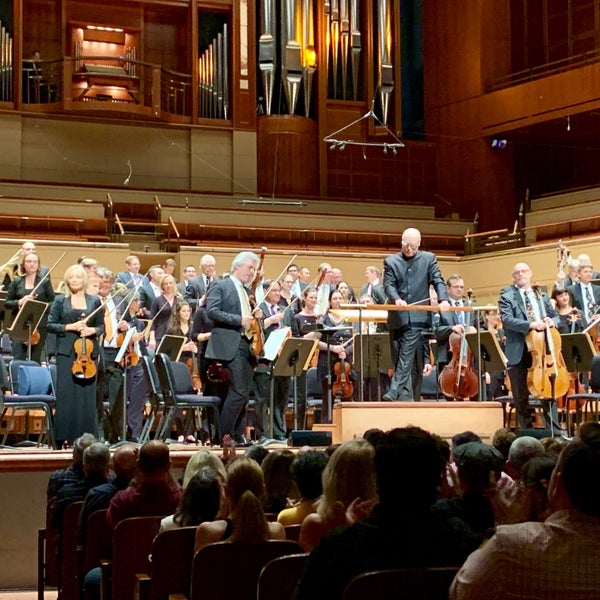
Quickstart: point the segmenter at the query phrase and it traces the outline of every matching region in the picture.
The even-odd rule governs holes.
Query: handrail
[[[180,235],[177,227],[175,223],[170,215],[168,219],[169,223],[173,229],[178,240],[180,239]]]
[[[539,224],[526,226],[522,228],[522,231],[528,231],[546,228],[560,226],[569,226],[574,223],[579,223],[587,221],[591,221],[600,218],[600,215],[590,216],[582,217],[574,219],[570,219],[565,221],[546,223]]]
[[[125,232],[118,214],[116,212],[115,215],[115,221],[119,229],[120,233],[121,236],[125,235]]]
[[[472,238],[478,238],[495,235],[504,234],[516,235],[518,233],[513,230],[513,232],[506,228],[507,229],[501,229],[481,232],[475,233],[466,233],[464,237],[467,241]]]
[[[156,209],[157,212],[161,210],[162,210],[162,206],[158,197],[159,196],[155,194],[153,199]]]

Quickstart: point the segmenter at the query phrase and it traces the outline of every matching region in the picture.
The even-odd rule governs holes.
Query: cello
[[[475,371],[474,364],[474,358],[466,340],[466,334],[469,329],[474,330],[470,323],[470,312],[465,312],[465,323],[461,334],[452,331],[449,340],[449,345],[452,352],[452,359],[443,369],[438,378],[440,389],[445,396],[452,399],[458,399],[467,400],[477,394],[478,390],[478,376]],[[468,306],[471,302],[471,296],[469,295]]]
[[[531,355],[532,365],[528,368],[527,379],[528,391],[537,398],[544,398],[555,399],[565,395],[569,389],[569,374],[561,350],[562,342],[560,334],[555,327],[547,327],[542,331],[530,330],[526,337],[527,348]],[[548,316],[543,301],[539,302],[541,309],[542,320]],[[538,288],[534,286],[533,290],[537,299],[541,301],[541,296]]]

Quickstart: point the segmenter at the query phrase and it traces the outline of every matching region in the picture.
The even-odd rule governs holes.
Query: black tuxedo
[[[187,288],[184,293],[184,298],[189,303],[193,310],[197,309],[200,299],[207,294],[207,286],[203,275],[200,275],[189,280]],[[214,282],[214,276],[211,280],[210,285]]]
[[[251,386],[255,361],[251,353],[250,342],[243,333],[242,323],[242,309],[236,286],[232,277],[216,281],[210,285],[207,297],[207,316],[214,324],[206,349],[206,358],[222,361],[230,373],[230,387],[222,408],[220,418],[220,426],[221,436],[228,434],[239,439],[243,434],[245,426],[247,404]]]
[[[387,298],[382,284],[379,283],[371,287],[371,291],[370,295],[373,300],[375,304],[387,304]],[[369,293],[369,288],[370,284],[366,284],[361,288],[360,292],[360,296],[362,296]]]
[[[389,400],[418,400],[418,394],[422,377],[420,370],[425,361],[424,352],[423,331],[430,327],[431,317],[427,311],[399,311],[389,310],[387,322],[392,346],[392,357],[395,370],[389,390],[383,398]],[[401,252],[387,257],[384,261],[384,291],[391,304],[401,298],[408,303],[429,304],[429,286],[433,285],[440,301],[448,299],[445,283],[440,271],[435,255],[429,252],[419,251],[412,257],[407,259]],[[413,384],[412,394],[409,390],[411,375]]]
[[[573,306],[581,311],[583,318],[582,324],[584,328],[590,324],[585,320],[587,299],[582,288],[580,283],[577,283],[567,288],[573,299]],[[600,287],[591,284],[592,303],[597,307],[600,306]]]

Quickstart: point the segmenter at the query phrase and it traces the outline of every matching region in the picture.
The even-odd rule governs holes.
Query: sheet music
[[[271,361],[275,361],[286,339],[291,337],[291,327],[281,327],[271,332],[264,345],[264,358]]]

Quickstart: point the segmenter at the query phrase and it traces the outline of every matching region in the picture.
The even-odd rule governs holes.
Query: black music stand
[[[48,309],[48,304],[34,300],[28,300],[21,307],[11,326],[6,331],[12,339],[17,339],[28,345],[28,360],[31,360],[31,346],[30,342],[32,334],[38,327],[41,320]]]
[[[345,330],[352,331],[352,326],[339,326],[337,327],[326,327],[317,330],[321,335],[321,340],[325,342],[327,347],[326,351],[327,353],[327,373],[326,377],[327,383],[327,398],[326,400],[328,409],[329,421],[331,423],[333,406],[332,387],[331,360],[331,346],[330,342],[331,336],[335,335],[335,334]],[[323,410],[321,407],[321,418],[322,420]]]
[[[183,336],[177,336],[168,334],[163,336],[158,346],[155,351],[155,355],[162,353],[166,354],[172,362],[176,362],[179,360],[183,346],[186,342],[186,338]]]
[[[290,377],[293,385],[294,417],[294,429],[297,429],[297,377],[309,368],[310,362],[318,343],[317,339],[291,338],[287,338],[280,351],[272,372],[272,376],[281,377]],[[273,426],[272,422],[273,416],[273,400],[271,394],[271,418],[270,416],[271,437]]]
[[[371,334],[368,333],[364,334],[355,334],[353,344],[354,353],[353,360],[354,363],[363,365],[364,378],[369,381],[376,376],[377,386],[377,400],[381,399],[382,395],[380,374],[384,365],[390,365],[392,361],[390,344],[389,339],[389,333],[377,333]],[[368,390],[369,396],[369,401],[371,401],[371,388],[369,384]],[[364,351],[364,356],[360,353]]]
[[[473,355],[480,358],[480,366],[478,363],[479,377],[480,400],[484,401],[487,400],[487,388],[484,377],[485,372],[502,371],[506,370],[506,359],[496,336],[490,331],[481,329],[476,332],[466,334],[466,340]]]
[[[121,440],[115,444],[115,447],[127,442],[127,369],[129,366],[127,357],[129,344],[133,335],[138,331],[134,328],[130,328],[126,333],[118,353],[115,358],[114,362],[118,365],[123,361],[122,378],[122,400],[123,404],[122,409],[122,431]]]

